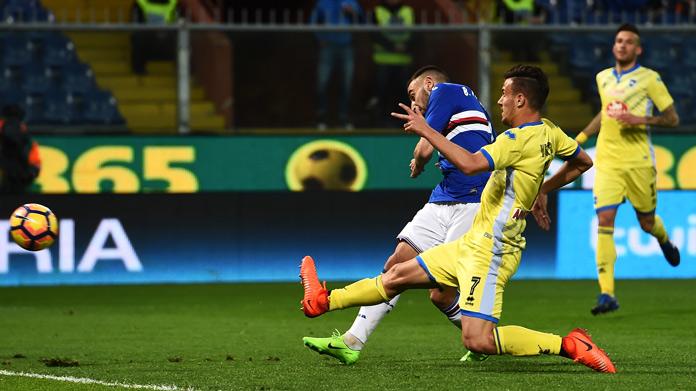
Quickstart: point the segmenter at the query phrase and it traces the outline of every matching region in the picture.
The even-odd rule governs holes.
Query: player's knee
[[[614,225],[614,215],[605,215],[600,213],[599,215],[598,213],[598,225],[602,227],[613,227]]]
[[[654,224],[654,218],[640,218],[639,221],[641,228],[644,232],[649,233],[652,231]]]
[[[476,335],[462,335],[462,341],[465,347],[469,350],[476,353],[494,354],[495,348],[491,339],[483,335],[476,334]]]

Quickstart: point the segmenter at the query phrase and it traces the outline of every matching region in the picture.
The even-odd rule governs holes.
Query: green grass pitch
[[[504,314],[501,324],[512,324],[562,334],[577,326],[587,327],[597,343],[611,355],[618,369],[617,375],[599,374],[561,357],[493,357],[482,363],[459,363],[463,351],[458,333],[428,301],[425,291],[408,291],[370,340],[358,363],[349,367],[304,348],[301,336],[329,336],[333,329],[347,330],[356,312],[352,310],[331,313],[317,319],[306,319],[300,311],[301,284],[274,284],[0,288],[0,370],[95,379],[99,381],[146,385],[169,385],[200,390],[375,389],[517,389],[524,390],[547,389],[696,389],[696,285],[693,280],[619,281],[617,286],[621,308],[617,313],[593,318],[589,312],[597,291],[595,281],[513,281],[506,292]],[[107,390],[119,387],[67,383],[46,379],[35,379],[0,375],[0,390]],[[78,367],[48,367],[39,360],[46,358],[68,358],[80,362]]]

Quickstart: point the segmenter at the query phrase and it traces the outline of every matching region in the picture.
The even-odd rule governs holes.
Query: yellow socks
[[[650,232],[652,236],[656,238],[660,244],[663,244],[669,240],[669,238],[665,228],[662,220],[659,216],[655,215],[653,228]]]
[[[557,355],[560,353],[562,337],[554,334],[540,332],[528,329],[518,326],[503,326],[494,328],[494,337],[498,354],[508,354],[516,356],[525,356],[545,354],[550,354]]]
[[[616,251],[613,237],[614,227],[606,227],[598,226],[598,233],[596,253],[596,261],[598,273],[598,277],[601,293],[614,296],[614,267],[616,260]]]
[[[348,307],[372,305],[391,300],[387,296],[382,283],[381,275],[375,278],[361,280],[340,289],[332,289],[329,298],[329,310],[331,311]]]

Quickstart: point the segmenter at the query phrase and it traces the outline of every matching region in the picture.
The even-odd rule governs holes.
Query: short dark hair
[[[449,81],[449,78],[445,71],[438,67],[433,65],[427,65],[422,67],[415,71],[409,80],[407,84],[410,84],[414,80],[423,75],[426,74],[432,75],[441,80],[445,82]]]
[[[531,108],[539,111],[543,108],[549,93],[549,87],[547,77],[541,68],[535,66],[523,65],[516,65],[507,71],[504,76],[504,79],[512,79],[512,89],[513,93],[522,93],[527,99]]]
[[[615,35],[622,31],[628,31],[634,33],[638,36],[640,37],[640,35],[639,31],[635,25],[629,23],[625,23],[620,26],[616,31]]]

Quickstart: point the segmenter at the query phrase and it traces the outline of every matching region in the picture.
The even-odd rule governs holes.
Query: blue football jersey
[[[488,114],[471,89],[464,85],[448,83],[440,83],[435,86],[431,93],[425,115],[426,120],[431,127],[441,133],[448,139],[472,153],[476,153],[482,147],[491,143],[496,139]],[[481,193],[490,175],[488,172],[475,175],[466,175],[461,172],[443,156],[438,152],[438,165],[443,175],[443,179],[433,190],[429,202],[480,202]]]

